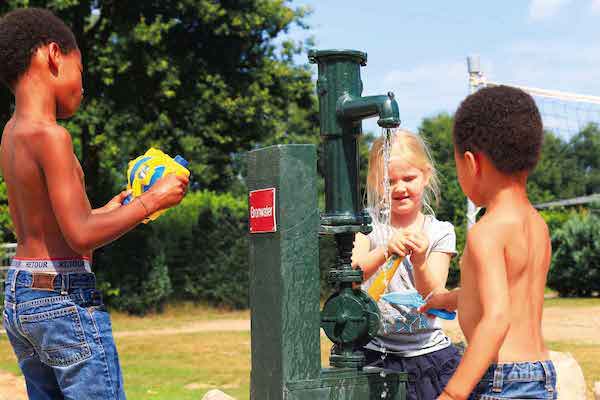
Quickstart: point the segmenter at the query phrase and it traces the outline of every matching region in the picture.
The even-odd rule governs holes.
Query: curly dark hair
[[[9,12],[0,18],[0,67],[0,81],[10,88],[14,85],[24,72],[29,68],[32,56],[38,48],[53,42],[57,43],[63,53],[67,54],[78,47],[74,34],[66,24],[49,10],[37,8],[22,8]]]
[[[524,171],[532,171],[538,162],[543,141],[543,127],[539,111],[533,99],[530,95],[519,89],[506,86],[496,86],[482,89],[467,97],[460,105],[455,115],[453,134],[454,144],[461,153],[468,151],[474,152],[479,151],[487,155],[498,170],[506,174],[512,174]]]

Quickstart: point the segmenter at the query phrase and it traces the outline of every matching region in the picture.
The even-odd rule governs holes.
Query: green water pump
[[[334,235],[338,252],[337,261],[329,273],[329,282],[338,289],[326,302],[322,311],[321,326],[330,340],[334,343],[330,358],[330,365],[338,367],[360,368],[364,362],[362,347],[378,333],[380,317],[377,305],[365,292],[352,286],[363,281],[362,271],[351,267],[351,259],[354,237],[357,232],[370,233],[370,216],[362,207],[359,182],[358,137],[362,132],[362,119],[379,115],[378,125],[385,128],[399,127],[400,122],[398,106],[393,94],[361,97],[363,87],[360,75],[360,67],[366,65],[367,58],[366,53],[352,50],[325,50],[309,52],[309,61],[318,65],[317,93],[319,97],[320,117],[320,132],[323,143],[323,159],[325,178],[326,209],[321,216],[320,235]]]

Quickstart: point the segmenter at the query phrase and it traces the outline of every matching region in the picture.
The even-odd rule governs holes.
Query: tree
[[[538,164],[530,176],[528,182],[528,191],[530,199],[534,203],[539,203],[585,195],[585,178],[583,172],[579,167],[577,161],[577,155],[574,154],[572,146],[565,140],[550,131],[546,131],[544,135],[544,140]]]
[[[445,112],[436,116],[424,119],[419,127],[418,132],[427,143],[440,180],[441,199],[439,205],[432,205],[438,219],[451,222],[454,226],[457,239],[456,243],[457,251],[460,253],[464,247],[466,235],[466,198],[463,194],[457,179],[454,158],[454,151],[452,135],[453,117]],[[458,257],[454,257],[452,261],[448,281],[449,286],[454,286],[458,284],[459,276]]]
[[[71,133],[86,176],[88,194],[95,205],[101,204],[125,183],[126,163],[153,144],[172,154],[181,153],[190,159],[194,185],[219,191],[227,189],[237,178],[234,156],[272,138],[290,135],[288,126],[295,125],[295,136],[313,134],[312,126],[297,120],[316,109],[309,67],[295,65],[292,58],[304,49],[302,44],[278,38],[294,24],[304,27],[305,8],[291,8],[285,0],[242,0],[217,2],[208,0],[118,1],[111,0],[10,0],[0,5],[0,13],[22,6],[49,7],[72,27],[81,51],[85,68],[84,79],[86,98],[79,113],[65,124]],[[0,121],[6,122],[11,112],[9,92],[3,89],[0,110]]]
[[[570,140],[569,144],[572,150],[572,157],[578,171],[583,175],[585,183],[582,190],[582,194],[600,193],[600,129],[597,123],[590,123]]]

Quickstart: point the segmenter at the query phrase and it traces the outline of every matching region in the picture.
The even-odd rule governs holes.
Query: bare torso
[[[502,246],[504,255],[510,300],[510,326],[507,334],[494,362],[513,362],[543,360],[548,359],[548,351],[544,344],[541,326],[546,278],[549,267],[551,255],[550,241],[546,224],[530,203],[488,212],[478,223],[478,233],[498,242],[497,246]],[[459,321],[466,338],[470,340],[478,323],[482,317],[482,309],[478,294],[478,285],[473,272],[469,268],[468,251],[461,261],[461,291],[458,299]],[[499,229],[498,220],[503,224],[503,229]],[[511,233],[507,234],[498,234],[503,231]]]
[[[87,256],[92,254],[78,254],[67,243],[60,229],[52,208],[43,172],[35,156],[36,152],[44,150],[35,147],[40,145],[36,139],[41,133],[46,132],[49,126],[44,123],[20,120],[14,117],[6,124],[2,137],[2,141],[0,149],[0,165],[3,177],[7,185],[10,215],[13,223],[18,242],[17,252],[16,256],[26,258],[65,258]],[[83,189],[85,189],[83,172],[78,160],[73,153],[72,168],[76,171]]]

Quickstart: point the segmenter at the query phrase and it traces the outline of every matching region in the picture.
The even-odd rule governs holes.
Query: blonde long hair
[[[440,197],[440,187],[439,178],[434,163],[427,145],[421,136],[407,130],[397,129],[391,135],[390,153],[399,154],[402,159],[425,173],[429,173],[429,181],[424,191],[422,199],[423,210],[431,215],[435,215],[432,205],[438,206]],[[370,151],[366,190],[367,206],[378,220],[384,201],[383,179],[384,181],[383,160],[384,140],[383,136],[374,141]]]

